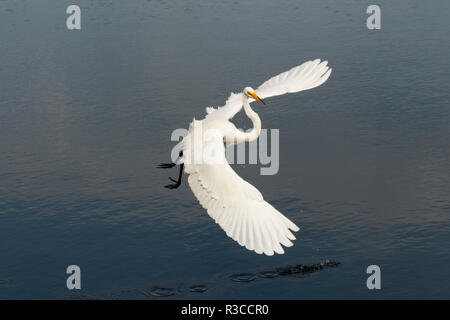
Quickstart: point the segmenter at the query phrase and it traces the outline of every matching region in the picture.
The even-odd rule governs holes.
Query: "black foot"
[[[176,189],[181,185],[177,183],[178,184],[170,184],[165,186],[165,188],[172,189]]]
[[[170,177],[169,176],[169,180],[170,180],[175,183],[174,184],[170,184],[165,186],[165,188],[171,189],[175,189],[179,187],[181,183],[181,181],[178,181]]]
[[[164,163],[160,164],[156,167],[159,168],[171,168],[175,166],[177,164],[173,163]]]

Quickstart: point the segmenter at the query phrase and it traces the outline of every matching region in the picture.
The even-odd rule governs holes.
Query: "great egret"
[[[290,230],[295,231],[300,230],[297,226],[267,202],[256,188],[241,178],[230,166],[226,161],[224,144],[231,145],[256,140],[260,134],[261,128],[261,121],[257,113],[250,108],[250,103],[256,100],[264,104],[263,99],[269,97],[311,89],[324,83],[330,76],[332,69],[327,66],[327,62],[316,59],[302,64],[269,79],[255,90],[247,86],[241,93],[237,94],[232,93],[224,106],[217,108],[206,108],[207,114],[203,120],[198,121],[194,119],[190,125],[188,133],[179,144],[180,156],[177,162],[181,165],[178,180],[168,178],[175,183],[164,186],[172,190],[180,186],[183,169],[189,176],[188,181],[189,185],[197,199],[210,216],[226,233],[230,237],[246,248],[259,254],[263,253],[270,256],[275,253],[284,254],[283,246],[290,247],[295,237]],[[229,120],[243,108],[253,124],[253,129],[249,132],[245,133],[237,129]],[[175,163],[159,164],[158,168],[170,168],[176,165]],[[195,132],[201,126],[201,135]]]

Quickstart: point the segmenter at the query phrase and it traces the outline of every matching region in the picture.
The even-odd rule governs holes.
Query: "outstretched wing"
[[[321,85],[328,79],[331,73],[332,69],[327,65],[327,61],[320,62],[320,58],[315,60],[306,62],[289,70],[271,78],[258,87],[256,90],[257,95],[263,99],[269,97],[281,95],[287,93],[292,93],[311,89]]]
[[[284,251],[281,245],[288,247],[293,245],[291,241],[296,239],[290,230],[299,231],[298,227],[262,198],[261,193],[253,186],[240,177],[228,164],[225,157],[225,149],[221,136],[215,136],[207,141],[203,141],[202,152],[215,157],[204,157],[200,163],[191,162],[195,156],[193,153],[200,152],[200,148],[194,148],[189,145],[191,141],[185,141],[183,158],[186,173],[190,174],[188,182],[194,194],[209,215],[226,233],[230,237],[241,245],[260,254],[273,255],[274,252],[283,255]]]
[[[285,72],[273,77],[266,81],[255,90],[257,95],[263,99],[269,97],[311,89],[324,83],[330,76],[332,69],[327,65],[327,61],[321,62],[320,58],[312,61],[308,61]],[[231,93],[231,94],[224,106],[217,108],[207,108],[207,119],[231,119],[242,107],[242,93]],[[251,99],[248,101],[251,102],[255,100]]]

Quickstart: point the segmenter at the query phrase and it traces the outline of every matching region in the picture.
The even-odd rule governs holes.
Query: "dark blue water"
[[[245,1],[205,1],[75,1],[82,9],[81,31],[66,30],[66,7],[74,1],[0,1],[0,298],[131,298],[144,299],[249,298],[292,299],[331,298],[450,298],[450,67],[450,3],[446,1],[376,1],[382,9],[382,30],[366,29],[366,8],[373,1]],[[202,119],[205,107],[222,105],[231,91],[239,91],[247,85],[255,87],[273,75],[312,58],[326,58],[335,71],[324,85],[311,91],[268,99],[266,107],[257,108],[264,128],[280,128],[280,171],[274,176],[259,176],[259,165],[234,165],[238,173],[260,189],[266,199],[302,228],[293,247],[281,256],[265,257],[246,250],[227,237],[202,209],[186,184],[175,191],[162,188],[175,173],[155,169],[156,164],[170,160],[172,129],[185,128],[194,116]],[[259,272],[298,264],[311,265],[328,259],[341,262],[340,266],[306,274],[238,282],[229,279],[234,274]],[[82,290],[75,293],[66,289],[66,268],[73,263],[82,269]],[[382,290],[366,289],[366,267],[373,264],[380,265]],[[236,126],[247,128],[251,124],[241,116],[235,120]],[[206,292],[191,292],[192,285],[205,285]],[[170,293],[169,298],[158,298],[150,293]]]

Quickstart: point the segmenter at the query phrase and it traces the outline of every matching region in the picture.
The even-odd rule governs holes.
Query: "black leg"
[[[180,168],[178,180],[174,180],[173,178],[169,177],[169,181],[170,180],[175,183],[174,184],[170,184],[165,186],[165,188],[171,189],[175,189],[179,187],[181,183],[183,171],[184,164],[182,163],[180,166]]]
[[[176,180],[170,177],[168,179],[175,183],[164,186],[167,188],[171,189],[175,189],[179,187],[181,183],[182,175],[184,166],[183,162],[180,166],[180,168],[178,180]],[[175,166],[177,164],[175,163],[162,163],[157,166],[157,168],[171,168]],[[179,157],[181,157],[183,156],[183,152],[181,151],[180,150]]]

